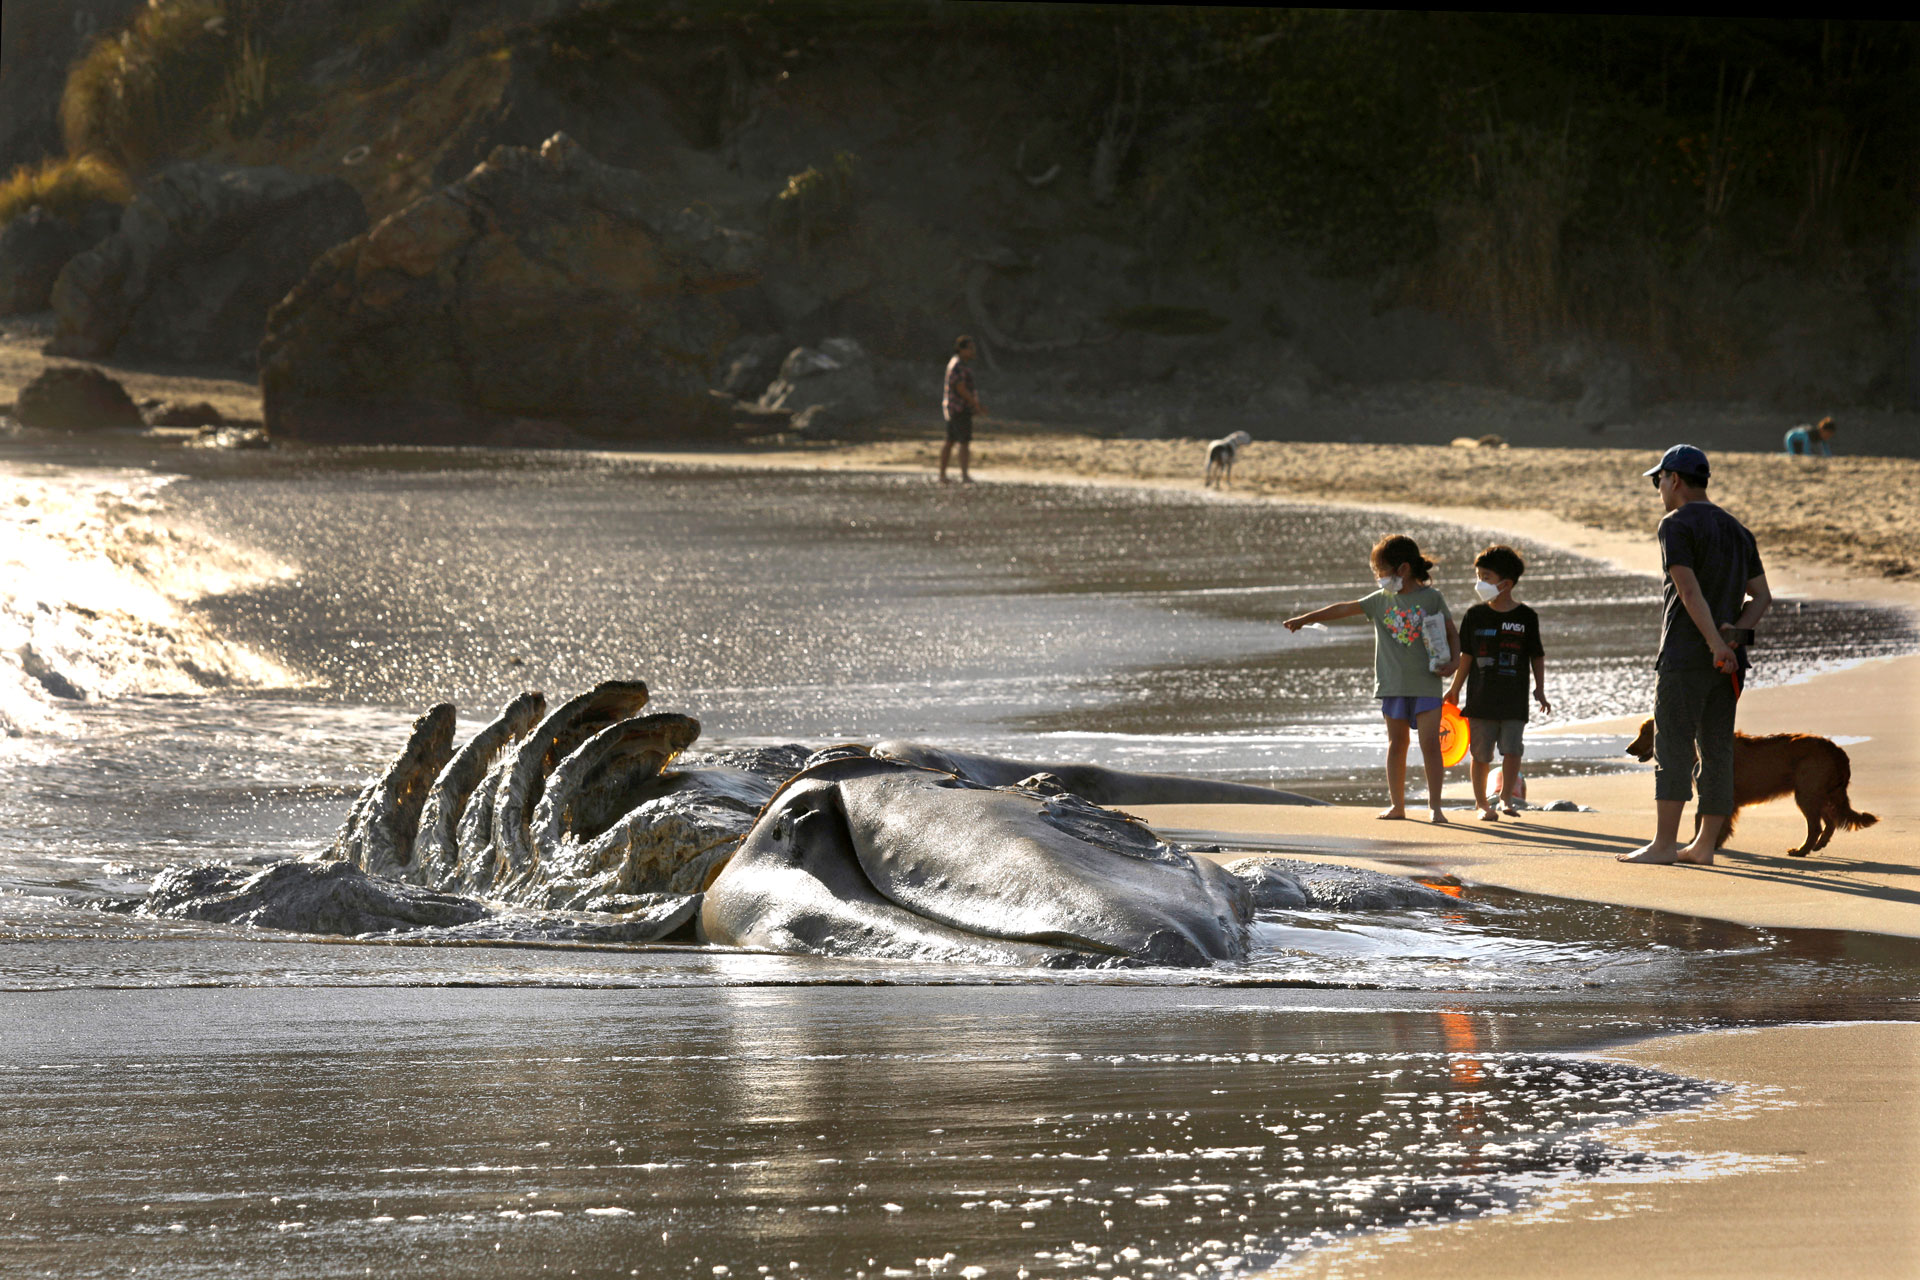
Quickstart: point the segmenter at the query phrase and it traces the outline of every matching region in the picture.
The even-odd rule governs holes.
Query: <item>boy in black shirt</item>
[[[1544,690],[1545,662],[1536,612],[1512,598],[1513,587],[1524,572],[1524,562],[1512,547],[1494,544],[1475,557],[1476,591],[1482,601],[1469,608],[1459,626],[1463,661],[1445,698],[1458,705],[1463,684],[1466,689],[1465,713],[1470,724],[1471,774],[1475,801],[1483,821],[1497,821],[1495,803],[1487,796],[1487,782],[1496,745],[1502,758],[1501,799],[1509,816],[1518,813],[1519,786],[1530,669],[1534,697],[1544,713],[1552,710]]]

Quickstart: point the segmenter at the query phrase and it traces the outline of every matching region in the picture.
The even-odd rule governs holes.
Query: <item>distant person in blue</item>
[[[1617,858],[1627,863],[1712,865],[1718,835],[1734,809],[1733,753],[1736,704],[1747,667],[1752,630],[1771,605],[1771,596],[1753,535],[1737,519],[1707,498],[1710,468],[1706,454],[1692,445],[1675,445],[1648,471],[1666,511],[1657,531],[1664,577],[1654,716],[1656,835],[1651,842]],[[1678,844],[1679,827],[1698,772],[1697,829],[1689,845]]]
[[[1802,424],[1789,431],[1784,438],[1784,450],[1788,455],[1832,457],[1832,450],[1829,443],[1837,428],[1832,417],[1825,417],[1812,426]]]

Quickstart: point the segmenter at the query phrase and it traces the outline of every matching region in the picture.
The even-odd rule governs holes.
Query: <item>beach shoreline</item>
[[[1804,835],[1804,823],[1789,798],[1743,810],[1738,834],[1713,869],[1622,866],[1611,858],[1652,834],[1651,767],[1577,780],[1578,799],[1595,813],[1523,815],[1522,820],[1490,824],[1462,821],[1436,827],[1418,820],[1380,824],[1369,807],[1146,806],[1140,815],[1165,831],[1268,847],[1279,841],[1305,856],[1407,874],[1440,875],[1513,890],[1719,918],[1754,926],[1832,928],[1920,936],[1920,893],[1903,885],[1920,874],[1920,807],[1905,781],[1920,774],[1920,753],[1906,729],[1909,708],[1920,707],[1920,654],[1862,661],[1794,683],[1752,689],[1741,701],[1741,728],[1748,733],[1809,732],[1851,741],[1854,807],[1880,817],[1872,829],[1838,832],[1829,848],[1803,860],[1784,855]],[[1476,506],[1415,507],[1410,504],[1238,491],[1225,501],[1313,502],[1499,529],[1517,544],[1554,547],[1636,573],[1657,576],[1657,500],[1646,494],[1646,533],[1635,535],[1582,525],[1547,511]],[[1874,603],[1920,616],[1920,579],[1875,579],[1796,556],[1772,556],[1762,543],[1776,597]],[[663,451],[607,455],[665,465],[918,473],[922,467],[877,453],[897,446],[856,445],[826,450],[725,453]],[[1039,466],[976,468],[981,482],[1076,483],[1199,492],[1199,479],[1053,472]],[[1545,727],[1536,732],[1632,735],[1638,717]],[[1465,779],[1449,779],[1458,796]]]
[[[1626,1265],[1651,1277],[1792,1277],[1820,1273],[1903,1278],[1920,1269],[1920,1036],[1920,1021],[1703,1031],[1647,1040],[1600,1055],[1731,1087],[1730,1092],[1698,1108],[1657,1116],[1602,1139],[1631,1150],[1696,1156],[1682,1171],[1641,1180],[1583,1179],[1530,1199],[1509,1215],[1370,1235],[1307,1254],[1273,1274],[1340,1280],[1465,1280],[1514,1275],[1610,1278]],[[1837,834],[1830,848],[1803,860],[1784,855],[1805,829],[1790,800],[1752,807],[1714,868],[1632,867],[1613,860],[1653,830],[1650,769],[1578,780],[1577,789],[1596,813],[1535,815],[1497,824],[1378,823],[1368,807],[1152,806],[1139,815],[1164,834],[1197,842],[1239,842],[1324,861],[1749,924],[1919,935],[1920,809],[1909,789],[1920,763],[1908,726],[1920,699],[1920,654],[1855,663],[1796,683],[1752,690],[1741,702],[1742,729],[1752,732],[1816,731],[1851,742],[1854,807],[1879,813],[1875,828]],[[1469,505],[1427,506],[1274,492],[1228,499],[1325,503],[1502,530],[1511,541],[1553,546],[1631,572],[1657,576],[1656,505],[1647,498],[1644,534],[1594,526],[1549,511]],[[1778,554],[1762,543],[1776,597],[1871,602],[1920,616],[1920,583],[1802,554]],[[830,454],[646,455],[670,464],[920,471],[924,466],[875,458],[860,447]],[[1089,483],[1197,490],[1198,482],[991,465],[977,470],[983,482]],[[1555,726],[1546,732],[1632,733],[1634,719]]]
[[[1742,727],[1750,731],[1801,730],[1847,738],[1854,758],[1854,805],[1881,815],[1875,829],[1839,833],[1831,849],[1804,861],[1783,856],[1802,828],[1790,801],[1757,807],[1743,815],[1739,838],[1714,869],[1625,867],[1608,856],[1651,831],[1651,785],[1643,770],[1578,780],[1579,798],[1596,813],[1538,815],[1499,824],[1378,823],[1368,807],[1162,806],[1140,814],[1165,833],[1208,833],[1323,860],[1599,902],[1768,925],[1841,929],[1920,937],[1920,854],[1920,810],[1905,788],[1920,764],[1906,727],[1920,702],[1920,655],[1860,663],[1792,685],[1754,689],[1742,703]],[[1348,1258],[1345,1245],[1301,1260],[1302,1274],[1429,1275],[1437,1250],[1462,1259],[1457,1275],[1503,1275],[1523,1270],[1565,1274],[1574,1255],[1650,1269],[1704,1271],[1697,1235],[1732,1212],[1707,1193],[1720,1186],[1741,1188],[1743,1220],[1800,1225],[1803,1240],[1828,1239],[1822,1221],[1846,1221],[1859,1275],[1910,1274],[1914,1247],[1894,1223],[1854,1224],[1855,1189],[1841,1180],[1786,1179],[1768,1165],[1704,1182],[1657,1180],[1639,1185],[1630,1213],[1601,1221],[1654,1221],[1631,1237],[1600,1245],[1579,1234],[1599,1227],[1527,1208],[1498,1222],[1453,1222],[1448,1231],[1381,1235],[1354,1244],[1378,1251]],[[1863,1095],[1862,1072],[1836,1073],[1840,1061],[1894,1065],[1898,1099],[1910,1102],[1916,1077],[1915,1023],[1885,1023],[1862,1028],[1803,1027],[1766,1044],[1706,1031],[1609,1052],[1680,1074],[1796,1093],[1781,1116],[1850,1117],[1832,1130],[1837,1152],[1858,1150],[1889,1186],[1911,1186],[1916,1142],[1880,1143],[1874,1117],[1887,1103]],[[1657,573],[1651,531],[1658,512],[1650,494],[1632,490],[1644,513],[1644,534],[1588,524],[1555,511],[1469,504],[1427,505],[1388,496],[1303,492],[1245,483],[1216,501],[1325,504],[1498,529],[1519,544],[1557,547],[1635,572]],[[765,451],[621,451],[607,456],[646,465],[849,470],[924,475],[930,494],[936,445],[924,441]],[[1893,604],[1920,615],[1920,577],[1873,577],[1860,562],[1834,563],[1808,554],[1774,555],[1763,540],[1770,576],[1779,595]],[[1071,459],[1117,444],[1190,447],[1192,442],[1110,442],[1088,437],[1069,448],[977,468],[982,482],[1081,483],[1200,492],[1198,476],[1069,467]],[[1731,1132],[1723,1148],[1779,1156],[1789,1143],[1764,1115]],[[1789,1253],[1776,1265],[1739,1252],[1742,1275],[1804,1274]],[[1353,446],[1286,445],[1339,470]],[[1532,449],[1457,451],[1484,460],[1525,461]],[[1627,728],[1626,721],[1547,727],[1544,732],[1605,732]],[[1496,1229],[1537,1220],[1523,1247]],[[1431,446],[1376,446],[1396,458],[1419,458]],[[1655,1118],[1650,1126],[1685,1124],[1708,1108]],[[1605,1188],[1576,1185],[1572,1194],[1602,1196]],[[1735,1044],[1730,1057],[1711,1046]]]
[[[1920,1110],[1911,1105],[1920,1074],[1920,1023],[1835,1023],[1702,1032],[1651,1039],[1590,1055],[1722,1084],[1728,1090],[1700,1107],[1661,1114],[1600,1136],[1624,1150],[1683,1159],[1679,1171],[1646,1177],[1605,1175],[1555,1187],[1506,1214],[1362,1236],[1307,1254],[1270,1274],[1319,1280],[1482,1280],[1486,1277],[1533,1275],[1607,1280],[1627,1268],[1650,1279],[1832,1275],[1892,1280],[1920,1272]]]

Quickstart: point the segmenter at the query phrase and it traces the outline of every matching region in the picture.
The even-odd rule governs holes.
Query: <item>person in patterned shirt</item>
[[[975,390],[972,366],[976,348],[970,336],[962,335],[956,339],[954,355],[947,364],[944,381],[943,408],[946,425],[946,440],[940,457],[939,481],[947,484],[949,462],[957,445],[961,483],[971,483],[969,467],[973,419],[982,409]]]

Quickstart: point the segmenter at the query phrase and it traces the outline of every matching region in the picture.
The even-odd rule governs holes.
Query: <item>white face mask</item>
[[[1388,593],[1396,593],[1400,590],[1401,580],[1398,576],[1383,576],[1376,579],[1379,589]]]
[[[1483,601],[1490,601],[1500,594],[1500,589],[1496,584],[1483,580],[1476,580],[1473,587],[1476,593]]]

